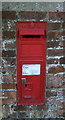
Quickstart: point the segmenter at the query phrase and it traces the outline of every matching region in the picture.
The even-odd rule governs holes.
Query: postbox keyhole
[[[27,87],[27,84],[25,84],[25,87]]]

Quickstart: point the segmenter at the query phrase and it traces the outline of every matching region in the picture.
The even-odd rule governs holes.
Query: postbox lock
[[[21,83],[26,83],[26,78],[21,78]]]

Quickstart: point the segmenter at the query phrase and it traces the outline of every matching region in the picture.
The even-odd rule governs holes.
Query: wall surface
[[[8,2],[3,2],[2,5],[2,31],[3,29],[2,35],[3,33],[2,40],[2,50],[1,48],[2,54],[2,82],[0,82],[0,86],[2,83],[2,96],[0,96],[0,99],[2,99],[2,106],[3,114],[3,118],[7,118],[8,117],[21,119],[22,118],[36,118],[36,120],[37,120],[37,118],[43,119],[48,118],[46,119],[52,118],[53,120],[53,118],[61,120],[61,118],[65,118],[65,94],[65,54],[64,56],[65,50],[65,30],[64,32],[65,26],[65,22],[64,24],[65,16],[65,12],[63,12],[63,3],[58,3],[60,2],[54,3],[49,3],[45,2],[41,3],[36,2],[36,3],[23,3],[18,2],[14,3],[15,2],[6,3]],[[17,75],[16,64],[17,66],[16,59],[16,26],[18,21],[47,21],[48,28],[47,29],[47,39],[46,41],[47,45],[46,68],[46,89],[45,104],[43,105],[37,105],[21,106],[17,106]],[[1,93],[1,89],[0,91]]]

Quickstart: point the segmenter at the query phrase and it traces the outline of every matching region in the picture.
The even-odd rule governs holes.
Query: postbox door
[[[17,70],[18,86],[18,105],[29,105],[33,104],[34,105],[39,104],[37,105],[42,104],[44,103],[45,89],[45,80],[46,64],[46,44],[45,27],[46,23],[40,22],[42,23],[37,22],[39,23],[34,22],[34,26],[30,27],[31,26],[31,22],[26,23],[25,21],[24,23],[20,23],[18,26],[18,38],[17,38],[18,40],[17,47],[18,45],[17,50]],[[25,28],[21,26],[24,24]],[[40,25],[43,28],[41,29],[40,30]],[[27,31],[27,26],[28,28],[28,29]],[[28,26],[26,25],[30,25]]]
[[[43,67],[42,62],[31,62],[33,63],[27,62],[20,62],[20,63],[19,67],[20,66],[19,70],[20,68],[19,72],[20,71],[19,86],[19,91],[18,89],[19,93],[18,102],[21,104],[42,104],[43,102],[43,96],[45,95],[41,94],[45,92],[43,92],[44,90],[44,86],[42,72]]]

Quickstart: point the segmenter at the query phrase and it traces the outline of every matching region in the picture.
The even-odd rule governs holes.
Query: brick
[[[60,64],[65,64],[65,57],[61,58],[60,59]]]
[[[2,51],[0,51],[0,57],[2,57]]]
[[[17,110],[22,111],[28,111],[26,110],[31,111],[39,110],[37,111],[46,110],[48,109],[48,105],[39,105],[41,106],[38,105],[36,106],[16,106],[15,111]]]
[[[47,39],[52,40],[52,39],[55,40],[60,38],[63,34],[63,32],[50,32],[48,33],[47,34]]]
[[[59,41],[59,47],[63,47],[63,41]]]
[[[58,90],[57,92],[57,96],[63,96],[63,90]]]
[[[8,83],[10,84],[2,84],[2,89],[16,89],[16,84],[12,84]]]
[[[39,111],[43,110],[47,110],[48,109],[48,105],[42,105],[38,106],[40,105],[34,106],[25,106],[19,105],[21,106],[16,106],[15,109],[15,111],[19,110],[20,111],[28,111],[26,110],[31,111],[39,110]]]
[[[52,75],[54,74],[50,75],[48,73],[47,77],[47,81],[52,82],[53,81],[54,82],[58,82],[56,81],[60,82],[64,81],[64,75],[62,74]]]
[[[28,106],[24,106],[20,105],[21,106],[15,106],[15,111],[19,110],[20,111],[26,111],[29,110],[27,111],[37,110],[37,106],[30,106],[32,107]]]
[[[7,51],[3,50],[2,52],[2,56],[5,57],[15,57],[16,55],[15,50],[13,51],[14,50],[9,50]]]
[[[23,11],[21,12],[19,12],[17,16],[17,19],[25,19],[23,20],[28,19],[28,20],[31,19],[36,19],[37,21],[41,19],[45,19],[47,14],[47,12],[36,12],[32,11],[34,12],[30,11],[32,12],[28,11],[30,12],[26,11],[27,12]]]
[[[14,91],[4,91],[3,97],[9,97],[16,98],[16,92]]]
[[[6,61],[6,63],[2,63],[8,65],[12,67],[14,66],[12,65],[16,65],[16,58],[4,58],[4,61]]]
[[[11,99],[7,98],[9,99],[2,99],[2,104],[12,104],[16,102],[16,100],[15,99]]]
[[[2,90],[2,84],[0,84],[0,90]]]
[[[16,11],[2,11],[2,19],[16,19]]]
[[[58,38],[58,40],[62,37],[63,33],[64,32],[55,32],[55,39],[57,40]]]
[[[65,68],[62,66],[55,66],[57,67],[53,67],[49,68],[48,73],[54,73],[65,72]]]
[[[2,69],[2,73],[4,74],[8,73],[9,74],[16,74],[16,68],[14,67],[8,66],[10,67],[6,67]]]
[[[25,112],[20,112],[19,115],[18,119],[19,117],[19,119],[22,118],[20,119],[25,118],[29,118],[29,112],[23,111]]]
[[[3,105],[3,108],[5,111],[9,111],[10,108],[9,105]]]
[[[0,35],[2,35],[2,22],[0,18],[0,32],[1,30]]]
[[[59,82],[53,83],[55,82],[49,82],[47,85],[47,89],[51,89],[58,88],[63,88],[62,83],[59,84]],[[49,96],[50,96],[50,95],[49,94]]]
[[[48,61],[47,59],[47,64],[58,64],[58,59],[49,59]]]
[[[61,82],[61,83],[57,82],[56,83],[50,82],[48,83],[48,85],[47,85],[47,89],[54,89],[55,88],[57,89],[57,88],[64,88],[65,84],[64,84]],[[51,96],[55,96],[53,94],[50,93],[50,94],[47,95],[51,97]],[[55,95],[57,95],[60,96],[59,94],[56,93]],[[62,96],[62,95],[61,96]]]
[[[0,39],[2,42],[2,31],[0,29]]]
[[[0,107],[2,108],[2,99],[0,97]],[[1,97],[2,97],[2,96],[1,95]],[[1,110],[2,110],[3,109],[1,109]],[[0,110],[0,112],[1,112],[1,111]]]
[[[2,81],[5,82],[14,82],[12,83],[17,82],[17,79],[15,75],[9,75],[11,74],[7,75],[2,75]]]
[[[50,32],[47,34],[47,38],[48,40],[55,39],[55,32],[53,33],[54,32]]]
[[[63,20],[64,18],[64,12],[49,12],[49,20]]]
[[[12,66],[12,65],[16,65],[16,59],[7,59],[7,64],[8,64]]]
[[[49,23],[48,26],[48,30],[58,30],[62,28],[62,24],[60,23]]]
[[[0,48],[2,48],[2,40],[0,40]]]
[[[62,36],[64,36],[64,41],[65,39],[65,32],[64,30]]]
[[[63,50],[63,54],[65,57],[65,47]]]
[[[2,71],[3,75],[4,74],[6,73],[6,69],[3,68]]]
[[[0,104],[0,120],[3,116],[2,104]]]
[[[14,112],[15,111],[19,111],[17,110],[22,111],[30,110],[29,106],[25,106],[19,105],[21,106],[15,106]],[[32,107],[33,107],[33,106],[32,105]],[[36,108],[37,108],[37,107],[36,106]]]
[[[40,118],[38,117],[42,118],[44,115],[43,116],[43,111],[32,111],[34,112],[30,112],[32,113],[31,117],[34,118]]]
[[[2,97],[2,91],[0,91],[0,97]]]
[[[3,20],[5,21],[2,21],[2,30],[5,31],[12,31],[16,30],[16,22],[9,20],[11,21],[7,20]]]
[[[63,104],[63,109],[65,109],[65,101]]]
[[[63,92],[63,96],[65,96],[65,90],[61,91]],[[65,83],[64,82],[64,84],[65,84]]]
[[[63,41],[63,47],[65,47],[65,41]]]
[[[10,118],[14,118],[12,119],[16,120],[17,115],[15,115],[17,114],[13,112],[12,114],[9,114]]]
[[[65,20],[65,12],[63,12],[63,20]]]
[[[63,25],[63,29],[65,29],[65,22],[61,25]]]
[[[46,91],[46,97],[57,96],[57,92],[55,91]]]
[[[10,42],[7,41],[5,44],[5,49],[15,49],[16,47],[16,41]]]
[[[63,104],[59,105],[58,104],[58,109],[59,111],[63,111]]]
[[[61,120],[63,120],[63,115],[63,110],[57,110],[56,113],[58,116],[58,117],[61,116],[62,118],[58,119]]]
[[[59,50],[55,49],[51,49],[53,50],[48,50],[48,56],[63,56],[63,49],[57,49]]]
[[[0,11],[0,19],[2,19],[2,11]]]
[[[52,48],[60,46],[59,45],[59,41],[50,41],[48,42],[47,43],[47,48]]]
[[[0,63],[0,73],[2,73],[2,65]],[[0,60],[0,62],[1,62],[1,61]],[[0,75],[0,77],[1,77],[1,76]]]
[[[10,109],[10,107],[5,105],[4,104],[2,108],[3,114],[3,116],[6,120],[7,119]],[[5,118],[5,117],[6,117],[7,118]]]
[[[14,39],[15,37],[15,32],[13,31],[3,31],[2,36],[3,34],[2,38],[7,39]]]

